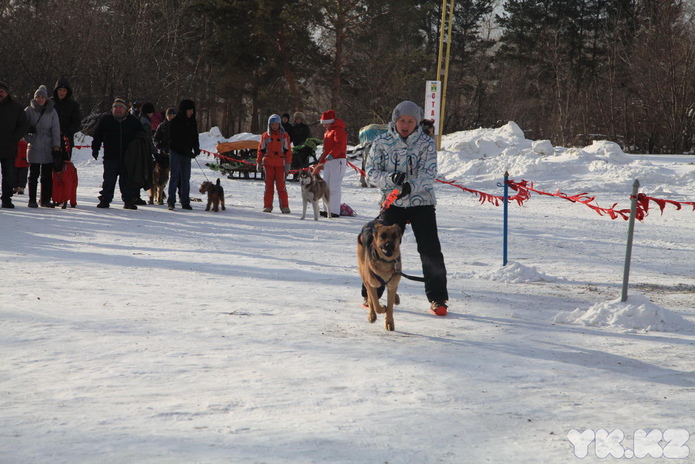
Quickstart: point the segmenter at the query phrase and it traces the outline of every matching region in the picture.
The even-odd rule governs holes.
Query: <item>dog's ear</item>
[[[219,186],[220,186],[220,178],[218,178],[216,182],[216,185]]]

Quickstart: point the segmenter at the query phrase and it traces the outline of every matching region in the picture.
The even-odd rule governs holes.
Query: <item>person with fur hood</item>
[[[26,114],[21,105],[13,100],[10,94],[9,86],[4,82],[0,80],[0,167],[2,179],[2,208],[14,208],[12,201],[14,182],[14,166],[18,151],[18,143],[26,133],[29,125]]]
[[[416,104],[410,101],[402,101],[393,111],[388,131],[374,140],[366,162],[367,180],[381,189],[383,202],[394,189],[400,189],[400,196],[380,216],[381,220],[389,224],[398,224],[404,232],[406,223],[410,222],[417,244],[417,249],[420,256],[425,282],[425,291],[430,304],[430,312],[438,316],[446,316],[448,298],[446,269],[438,236],[435,207],[436,203],[434,185],[437,173],[437,154],[433,140],[423,132],[419,123],[423,118],[423,110]],[[362,287],[362,296],[366,298],[366,289]],[[382,295],[384,288],[381,287],[378,294]]]
[[[52,199],[53,152],[60,152],[61,141],[59,116],[54,107],[54,102],[48,99],[48,91],[45,85],[41,85],[35,92],[30,104],[25,110],[30,125],[25,139],[28,144],[27,149],[27,157],[30,165],[28,186],[29,190],[29,199],[28,206],[33,209],[38,207],[37,201],[38,179],[40,178],[41,187],[40,206],[53,208]]]
[[[74,136],[81,128],[81,117],[80,106],[78,102],[74,100],[72,89],[68,81],[65,77],[60,77],[54,86],[52,100],[60,122],[61,140],[67,139],[68,148],[65,147],[65,143],[61,143],[61,149],[65,159],[70,160],[74,143]]]
[[[290,136],[284,129],[279,115],[274,114],[269,117],[267,131],[263,133],[257,150],[257,171],[264,170],[265,178],[264,207],[263,212],[272,212],[273,206],[274,189],[277,188],[280,205],[282,213],[289,215],[290,211],[285,181],[286,176],[289,172],[292,161],[292,152]]]
[[[192,210],[190,203],[190,190],[191,160],[200,154],[199,139],[195,109],[195,104],[193,100],[184,99],[180,102],[176,116],[170,121],[170,140],[169,144],[170,166],[170,178],[167,201],[169,210],[174,210],[177,190],[180,186],[180,201],[183,209]]]
[[[347,150],[347,134],[344,121],[336,118],[335,112],[331,109],[322,114],[320,122],[325,128],[323,147],[323,153],[319,160],[319,164],[323,165],[324,179],[327,182],[330,194],[330,211],[320,213],[322,216],[339,217],[341,206],[342,181],[345,174],[347,162],[346,158]]]

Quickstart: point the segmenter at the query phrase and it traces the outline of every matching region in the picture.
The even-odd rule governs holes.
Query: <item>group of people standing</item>
[[[92,144],[92,156],[97,160],[103,144],[104,174],[97,208],[109,208],[114,196],[117,182],[126,209],[135,209],[146,202],[140,197],[140,189],[149,189],[151,185],[152,158],[167,163],[171,170],[168,194],[169,210],[174,210],[178,191],[182,209],[190,209],[190,184],[191,160],[200,153],[194,101],[182,100],[177,111],[173,108],[168,109],[164,120],[156,112],[153,103],[134,104],[129,112],[125,100],[116,97],[109,113],[100,117],[95,129]],[[72,88],[66,78],[60,77],[50,95],[46,85],[39,86],[28,106],[24,108],[11,97],[9,85],[0,81],[0,166],[2,177],[2,208],[15,208],[11,198],[16,194],[23,194],[28,182],[28,204],[29,208],[54,207],[52,199],[53,167],[56,161],[70,161],[75,135],[83,127],[79,103],[74,99]]]
[[[301,148],[311,135],[310,129],[304,121],[304,113],[298,112],[294,114],[295,124],[290,124],[288,112],[281,116],[274,114],[269,117],[267,129],[262,135],[257,149],[257,170],[265,173],[264,212],[272,212],[274,192],[277,189],[281,212],[286,214],[290,212],[285,182],[291,168],[299,169],[308,166],[308,158],[313,151],[300,148],[293,152],[292,146]],[[347,161],[347,134],[344,123],[341,119],[337,119],[333,110],[328,110],[322,114],[320,121],[325,130],[322,155],[318,161],[318,167],[323,170],[323,176],[328,185],[330,196],[330,211],[321,211],[322,216],[340,217],[341,197],[341,188]]]
[[[23,194],[28,182],[28,206],[32,208],[43,207],[52,207],[52,182],[53,166],[55,159],[70,160],[76,132],[80,131],[81,123],[80,105],[73,99],[72,89],[66,78],[59,78],[50,94],[45,84],[38,87],[28,107],[24,108],[11,97],[9,87],[5,82],[0,82],[0,157],[2,169],[2,208],[15,208],[12,200],[13,194]],[[41,190],[37,201],[39,182]]]
[[[191,160],[197,156],[200,152],[194,101],[185,99],[180,102],[177,110],[170,108],[166,110],[166,118],[159,124],[153,124],[155,113],[154,104],[144,103],[139,109],[135,104],[129,113],[124,99],[116,98],[112,105],[111,112],[103,116],[96,126],[92,143],[92,156],[97,160],[103,144],[104,171],[102,189],[99,196],[98,208],[109,208],[115,194],[115,187],[117,182],[125,209],[137,209],[137,206],[147,204],[140,196],[140,189],[151,189],[152,158],[156,162],[165,163],[169,166],[171,174],[167,198],[168,209],[174,210],[178,191],[182,209],[191,210],[190,193]],[[139,150],[137,140],[144,140],[143,148]],[[142,173],[143,181],[135,181]]]

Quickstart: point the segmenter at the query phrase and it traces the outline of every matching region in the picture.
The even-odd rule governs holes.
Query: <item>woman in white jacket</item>
[[[388,131],[374,140],[366,162],[367,180],[382,190],[382,203],[394,189],[401,189],[400,197],[387,209],[381,214],[380,219],[388,224],[399,224],[403,231],[409,222],[414,234],[421,260],[425,283],[425,292],[430,304],[429,311],[438,316],[446,316],[448,309],[448,295],[446,269],[438,235],[435,209],[436,205],[434,186],[437,173],[437,154],[433,140],[421,130],[420,123],[423,118],[423,111],[418,105],[410,101],[403,101],[394,109]],[[366,291],[363,287],[362,295],[366,297]],[[379,291],[379,297],[383,292],[383,286]]]
[[[41,85],[36,91],[30,105],[25,110],[29,123],[29,130],[25,138],[28,144],[27,155],[30,164],[29,181],[29,207],[34,208],[38,207],[37,198],[38,179],[41,178],[41,195],[40,206],[45,207],[54,207],[51,200],[52,191],[53,151],[60,151],[60,126],[58,114],[55,110],[53,101],[48,99],[48,92],[45,85]]]

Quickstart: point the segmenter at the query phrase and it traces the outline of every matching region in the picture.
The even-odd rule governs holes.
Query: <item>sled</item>
[[[250,179],[252,174],[254,179],[263,179],[263,173],[256,170],[256,165],[258,142],[253,140],[240,140],[242,141],[226,142],[219,143],[216,147],[217,152],[220,154],[218,166],[208,165],[211,169],[217,169],[231,179],[237,178]]]
[[[371,124],[360,128],[359,135],[360,144],[353,149],[351,158],[355,159],[361,156],[362,160],[362,172],[360,175],[360,185],[363,187],[375,187],[368,183],[364,174],[367,155],[371,147],[373,141],[379,136],[387,132],[390,126],[383,124]]]

